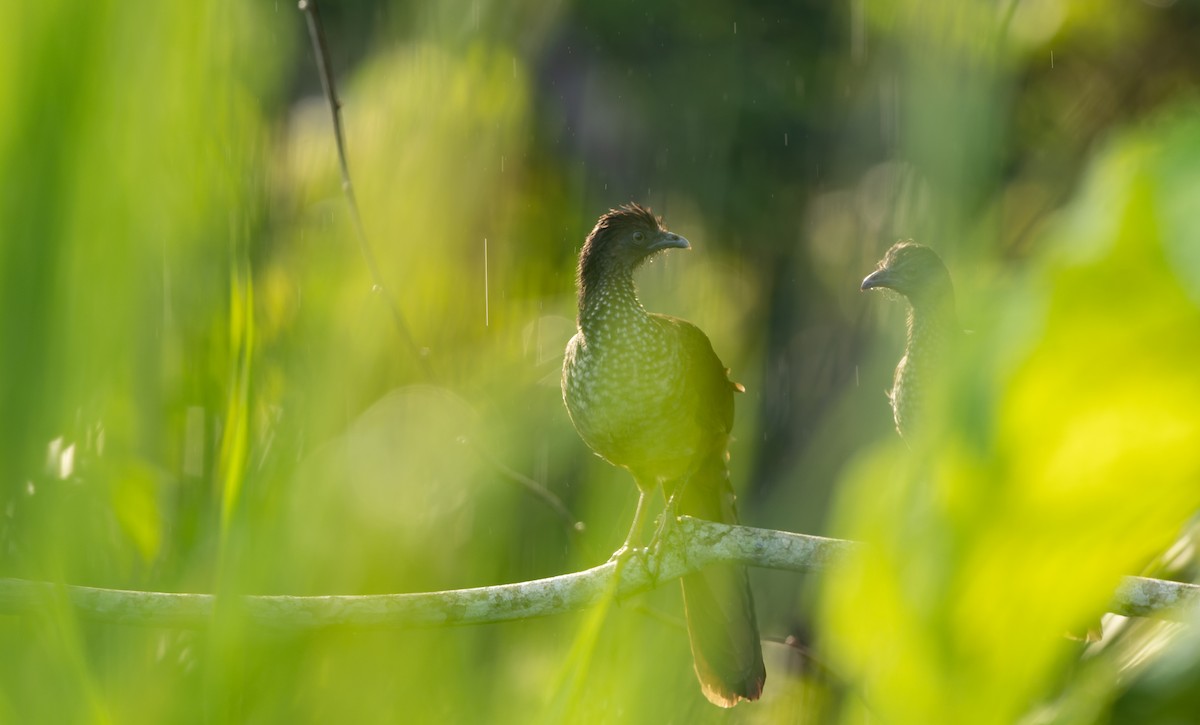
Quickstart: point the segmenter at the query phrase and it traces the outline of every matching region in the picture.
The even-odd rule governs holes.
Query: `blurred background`
[[[590,454],[570,425],[558,387],[562,351],[575,326],[574,262],[598,215],[629,200],[649,205],[695,249],[658,258],[638,275],[644,306],[696,322],[741,383],[731,464],[745,524],[871,541],[870,555],[826,581],[785,572],[752,571],[769,666],[765,700],[724,713],[704,702],[692,674],[676,585],[608,609],[503,625],[397,632],[261,633],[229,611],[201,632],[85,622],[54,597],[34,616],[0,616],[0,722],[1192,722],[1200,708],[1200,666],[1193,628],[1108,621],[1118,638],[1086,646],[1061,636],[1096,622],[1120,576],[1188,558],[1187,521],[1200,505],[1200,167],[1200,5],[1162,0],[730,2],[358,0],[320,6],[344,109],[349,166],[384,285],[371,280],[342,194],[333,132],[301,13],[290,3],[44,2],[0,6],[0,576],[139,590],[317,595],[439,590],[533,579],[599,565],[623,540],[637,496],[630,477]],[[937,436],[908,447],[896,435],[885,393],[904,344],[904,301],[857,290],[886,248],[905,237],[933,246],[950,267],[969,344],[938,383]],[[531,482],[562,500],[566,514],[531,491]]]

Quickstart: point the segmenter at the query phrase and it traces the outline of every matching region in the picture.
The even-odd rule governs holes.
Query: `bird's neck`
[[[649,315],[638,299],[631,269],[612,269],[592,280],[585,279],[580,288],[578,326],[591,344],[604,344],[611,341],[617,341],[635,333],[641,327],[651,325]]]
[[[953,298],[935,300],[924,300],[910,305],[907,321],[907,348],[910,355],[930,356],[939,354],[939,350],[957,333],[958,325]]]

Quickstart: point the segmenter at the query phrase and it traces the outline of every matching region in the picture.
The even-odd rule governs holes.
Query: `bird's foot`
[[[648,553],[648,548],[644,548],[635,547],[626,542],[612,554],[608,560],[608,563],[617,562],[619,565],[625,563],[635,556],[640,555],[644,555]]]
[[[657,586],[658,566],[658,558],[649,547],[635,547],[626,543],[614,552],[609,559],[607,563],[616,563],[616,568],[614,574],[614,585],[620,580],[626,567],[632,564],[646,573],[650,579],[653,585]]]
[[[656,528],[647,547],[653,559],[657,560],[662,556],[665,543],[678,522],[676,500],[676,496],[672,495],[668,500],[659,520]]]
[[[665,510],[653,535],[645,548],[639,549],[638,553],[644,555],[644,562],[646,570],[652,581],[657,584],[658,576],[661,569],[662,561],[667,552],[671,538],[677,524],[676,516],[669,510]]]

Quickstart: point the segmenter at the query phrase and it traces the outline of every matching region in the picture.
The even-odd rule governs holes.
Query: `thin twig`
[[[489,452],[481,445],[470,439],[464,440],[477,455],[508,479],[520,485],[537,498],[547,505],[565,524],[568,530],[574,533],[582,533],[586,528],[583,522],[575,518],[563,501],[559,497],[538,481],[508,466]]]
[[[354,596],[247,596],[223,600],[222,611],[239,611],[255,626],[265,631],[292,631],[339,627],[370,628],[402,628],[490,623],[558,614],[591,606],[611,593],[617,563],[610,562],[592,569],[551,578],[497,586],[427,593]],[[623,564],[615,595],[623,599],[718,562],[794,571],[824,570],[859,547],[853,542],[778,531],[726,525],[684,517],[667,533],[662,554],[652,564],[646,555],[635,554]],[[46,610],[47,602],[64,597],[83,617],[104,622],[172,627],[205,627],[212,619],[217,598],[208,594],[164,593],[102,589],[14,579],[0,579],[0,615],[29,614]],[[1126,576],[1118,590],[1111,609],[1121,614],[1183,620],[1200,611],[1200,585]]]
[[[415,340],[397,301],[386,285],[362,221],[351,178],[345,146],[345,137],[341,114],[341,104],[337,93],[332,70],[332,66],[316,0],[300,0],[299,9],[304,12],[323,90],[330,109],[343,188],[359,247],[372,279],[374,288],[388,306],[396,328],[420,366],[427,380],[434,381],[435,375],[429,360]],[[572,516],[560,499],[538,482],[504,465],[477,446],[472,446],[505,476],[525,487],[545,503],[565,521],[570,530],[578,532],[583,530],[584,525]]]
[[[299,0],[299,8],[305,15],[322,86],[330,109],[343,188],[359,247],[372,279],[374,289],[385,302],[389,309],[396,329],[410,350],[428,381],[435,379],[433,368],[422,349],[417,343],[396,300],[386,285],[362,220],[351,179],[345,147],[345,138],[341,115],[341,104],[336,92],[331,63],[316,0]]]

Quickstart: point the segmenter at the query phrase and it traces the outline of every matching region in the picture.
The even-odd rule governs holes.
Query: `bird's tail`
[[[765,678],[765,671],[752,594],[745,568],[739,566],[715,565],[681,579],[690,641],[696,673],[706,698],[714,704],[723,707],[732,707],[742,700],[755,700],[760,696]],[[694,517],[729,524],[737,523],[736,505],[723,450],[714,452],[678,493],[678,513]]]

